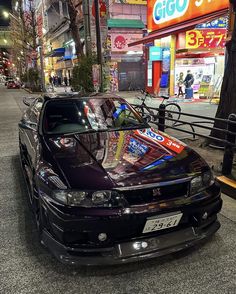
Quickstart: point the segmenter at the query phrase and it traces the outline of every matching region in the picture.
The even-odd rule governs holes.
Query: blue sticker
[[[129,142],[128,148],[128,152],[135,156],[139,157],[143,157],[147,152],[149,148],[145,145],[136,140],[137,139],[131,138]]]
[[[175,156],[171,155],[167,155],[165,156],[164,156],[160,159],[156,160],[158,161],[155,161],[149,165],[141,169],[141,171],[145,171],[154,169],[155,168],[168,160],[173,158]]]
[[[114,113],[113,112],[113,117],[116,119],[119,117],[122,112],[128,109],[127,105],[125,104],[121,104],[119,108],[118,107]]]

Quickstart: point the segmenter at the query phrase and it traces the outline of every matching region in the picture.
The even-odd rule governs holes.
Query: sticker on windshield
[[[127,105],[125,104],[121,104],[119,108],[118,107],[114,113],[113,112],[113,117],[116,119],[119,117],[122,112],[128,109]]]
[[[128,152],[135,156],[139,157],[143,157],[147,152],[149,148],[145,145],[141,143],[137,140],[133,138],[130,138],[129,144],[128,147]]]
[[[163,134],[160,134],[151,129],[145,129],[144,131],[136,130],[135,133],[139,136],[149,140],[155,143],[158,143],[163,146],[167,148],[172,151],[176,152],[178,154],[182,152],[185,147],[184,145],[179,142],[174,140],[173,138],[167,137]]]

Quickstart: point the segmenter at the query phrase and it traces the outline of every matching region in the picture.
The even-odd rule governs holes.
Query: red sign
[[[130,47],[128,47],[128,44],[139,40],[142,39],[143,35],[139,33],[138,34],[116,33],[112,33],[111,36],[111,48],[113,52],[118,52],[137,51],[142,51],[143,49],[142,45],[138,45]]]
[[[99,5],[100,17],[102,18],[106,17],[107,10],[106,8],[106,4],[103,0],[99,0]],[[95,19],[96,15],[95,17],[96,14],[95,9],[95,4],[93,1],[92,10],[92,14]]]
[[[168,135],[161,132],[156,132],[154,129],[150,128],[152,129],[147,129],[143,132],[138,130],[134,131],[134,133],[141,137],[142,137],[149,140],[149,141],[160,144],[163,147],[165,147],[170,150],[178,154],[182,152],[184,150],[185,146],[182,142],[178,141],[178,140],[168,136]]]
[[[226,38],[226,29],[203,29],[201,30],[195,30],[187,31],[186,34],[186,48],[188,49],[209,48],[222,48],[225,46]]]
[[[148,30],[153,31],[171,26],[175,24],[179,24],[192,19],[196,19],[202,16],[209,15],[215,12],[223,10],[229,8],[229,0],[148,0]]]

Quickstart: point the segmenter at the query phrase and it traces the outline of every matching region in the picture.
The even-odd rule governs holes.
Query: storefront
[[[223,56],[224,52],[225,32],[225,28],[209,28],[208,23],[223,16],[227,15],[228,12],[229,0],[212,0],[210,6],[208,1],[201,0],[197,1],[183,0],[185,1],[175,0],[150,0],[148,3],[148,29],[149,35],[143,38],[141,42],[144,44],[146,64],[146,88],[149,92],[157,94],[162,93],[173,95],[176,93],[176,88],[178,76],[180,72],[186,73],[189,69],[193,71],[198,82],[195,86],[195,91],[199,92],[203,78],[208,84],[209,78],[216,83],[217,78],[214,76],[222,74],[224,61]],[[128,45],[131,46],[138,45],[140,42],[133,42]],[[201,24],[205,24],[205,29],[198,26]]]
[[[145,77],[143,73],[145,69],[145,65],[143,55],[143,48],[142,43],[128,48],[128,44],[132,42],[138,41],[143,38],[143,30],[145,27],[144,23],[140,20],[132,19],[111,19],[107,21],[109,30],[108,33],[107,41],[110,45],[110,64],[109,62],[111,80],[110,78],[110,88],[113,92],[117,90],[122,91],[142,89],[145,87]],[[113,69],[115,69],[115,74],[113,73]]]
[[[206,24],[199,25],[194,29],[177,35],[175,69],[175,94],[178,94],[178,82],[181,72],[185,78],[187,71],[191,71],[194,77],[193,92],[199,94],[194,97],[207,97],[211,92],[214,87],[214,96],[218,96],[224,73],[225,55],[225,46],[227,30],[227,17],[223,17]]]

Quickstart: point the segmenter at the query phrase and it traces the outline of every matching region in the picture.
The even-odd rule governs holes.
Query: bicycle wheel
[[[181,114],[181,108],[178,104],[174,103],[168,103],[166,106],[166,118],[174,119],[175,121],[170,120],[166,119],[165,125],[168,127],[169,126],[173,126],[177,123],[180,118]],[[173,111],[177,113],[173,113],[170,111]]]

